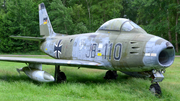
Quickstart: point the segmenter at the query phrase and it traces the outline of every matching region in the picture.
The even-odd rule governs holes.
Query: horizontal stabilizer
[[[18,39],[28,40],[35,41],[45,41],[46,38],[40,37],[35,37],[23,36],[10,36],[11,38]]]

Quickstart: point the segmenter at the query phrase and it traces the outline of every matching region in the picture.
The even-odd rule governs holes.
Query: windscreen
[[[122,31],[131,31],[134,27],[129,23],[131,22],[125,22],[122,27]]]
[[[124,23],[122,27],[121,31],[127,31],[125,32],[133,30],[134,28],[143,29],[135,23],[131,21],[128,21]]]

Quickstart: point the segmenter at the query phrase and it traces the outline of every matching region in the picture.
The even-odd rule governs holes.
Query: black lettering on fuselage
[[[92,44],[91,47],[92,45],[91,54],[91,58],[95,58],[96,54],[96,48],[97,44]]]
[[[119,61],[121,57],[121,52],[122,44],[121,43],[117,43],[114,47],[114,52],[113,49],[113,43],[108,44],[108,43],[104,45],[105,49],[104,47],[105,51],[104,49],[105,53],[104,54],[104,59],[107,59],[107,56],[109,56],[108,60],[111,60],[111,54],[113,56],[114,60]],[[96,52],[97,44],[92,44],[91,43],[90,48],[87,54],[86,55],[87,58],[95,58],[96,56]]]
[[[107,54],[109,48],[109,51],[109,60],[111,60],[111,55],[112,51],[113,43],[108,44],[110,45],[106,44],[105,45],[105,54],[104,59],[106,59]],[[109,47],[108,49],[108,45]]]
[[[119,61],[121,57],[121,47],[122,47],[121,43],[117,43],[114,47],[114,60]]]
[[[96,54],[96,48],[97,44],[91,44],[89,49],[86,55],[86,58],[91,58],[89,57],[94,58],[95,58]]]

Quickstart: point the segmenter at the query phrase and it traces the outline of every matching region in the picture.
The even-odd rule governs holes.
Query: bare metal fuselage
[[[174,51],[173,47],[168,49],[168,45],[163,45],[169,43],[169,42],[159,37],[145,33],[126,32],[112,31],[98,31],[94,33],[81,34],[65,36],[59,36],[47,37],[45,42],[43,42],[40,48],[41,50],[52,57],[59,59],[74,60],[81,60],[98,62],[99,63],[104,64],[104,67],[101,67],[101,69],[114,70],[133,72],[135,72],[148,71],[154,69],[162,69],[167,67],[172,64],[173,60],[174,59],[170,59],[166,61],[170,63],[164,66],[159,59],[160,54],[163,50],[167,49],[167,52],[169,52],[169,55],[173,56],[172,52]],[[155,48],[158,46],[159,50]],[[61,50],[58,50],[58,46],[59,48]],[[96,68],[100,68],[98,67],[93,67]]]

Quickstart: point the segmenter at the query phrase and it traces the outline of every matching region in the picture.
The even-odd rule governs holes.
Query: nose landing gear
[[[153,84],[151,84],[149,89],[155,96],[159,97],[163,96],[162,95],[161,89],[158,82],[162,82],[164,78],[163,74],[162,73],[164,72],[160,71],[152,70],[152,75],[151,76],[152,80],[151,83]]]

